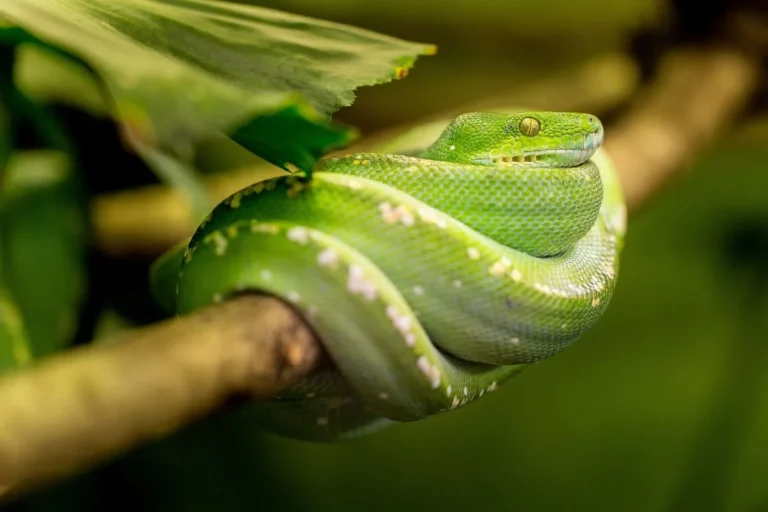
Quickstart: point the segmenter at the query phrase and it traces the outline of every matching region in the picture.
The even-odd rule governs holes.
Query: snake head
[[[503,165],[533,167],[569,167],[581,165],[590,159],[603,142],[604,132],[602,124],[595,115],[580,113],[553,112],[533,112],[505,113],[474,112],[460,115],[449,124],[437,140],[425,153],[424,158],[461,163],[487,165]]]

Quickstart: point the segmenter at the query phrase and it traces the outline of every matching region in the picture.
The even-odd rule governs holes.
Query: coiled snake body
[[[331,440],[361,434],[390,421],[411,421],[464,405],[492,391],[523,367],[557,353],[584,333],[605,312],[614,288],[625,227],[623,198],[607,157],[595,154],[603,141],[603,127],[596,117],[586,114],[554,112],[466,113],[451,121],[432,144],[413,154],[363,153],[321,159],[309,180],[295,175],[266,180],[239,191],[218,205],[191,239],[167,283],[176,284],[175,311],[182,314],[246,289],[274,294],[294,304],[318,334],[336,367],[312,376],[279,397],[255,405],[266,427],[283,435],[316,440]]]

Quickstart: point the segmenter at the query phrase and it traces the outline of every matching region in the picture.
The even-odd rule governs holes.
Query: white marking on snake
[[[272,223],[261,223],[255,220],[251,220],[251,231],[254,233],[261,233],[276,234],[280,232],[280,226],[276,224]]]
[[[453,283],[454,287],[459,288],[462,286],[462,282],[459,280],[455,280]]]
[[[510,343],[514,345],[518,345],[520,343],[520,339],[517,337],[513,337],[509,339]]]
[[[453,151],[454,149],[455,151],[456,147],[455,145],[451,145],[449,148],[449,150]]]
[[[401,205],[396,208],[400,219],[404,226],[409,226],[409,227],[413,225],[415,221],[413,216],[411,212],[404,206]]]
[[[474,247],[470,247],[467,251],[468,254],[471,260],[476,260],[480,258],[480,253],[478,249]]]
[[[520,271],[517,269],[513,269],[510,274],[510,276],[514,281],[518,282],[522,279],[522,275]]]
[[[386,314],[391,320],[394,326],[403,337],[407,346],[411,347],[415,346],[416,338],[415,334],[411,331],[412,325],[412,318],[407,315],[401,315],[393,304],[386,307]]]
[[[487,391],[490,392],[495,391],[497,388],[497,383],[498,382],[494,381],[488,386]]]
[[[290,240],[297,242],[304,245],[308,242],[308,232],[306,228],[300,227],[293,227],[288,231],[287,235]]]
[[[446,389],[446,394],[449,398],[451,396],[452,392],[452,386],[450,385],[448,385]]]
[[[485,394],[485,390],[483,389],[481,389],[479,393],[479,397],[481,397]]]
[[[400,220],[403,213],[403,208],[399,206],[396,208],[392,207],[392,203],[385,201],[379,204],[379,210],[381,213],[381,218],[388,224],[392,224]]]
[[[268,281],[272,279],[272,276],[271,271],[267,270],[269,269],[265,269],[261,271],[261,278],[266,281]]]
[[[388,394],[384,392],[382,392],[379,394],[379,398],[382,400],[387,400],[388,398]]]
[[[310,392],[306,394],[306,396],[307,398],[311,398],[315,397],[315,392]]]
[[[376,299],[378,295],[378,293],[374,283],[365,279],[362,268],[358,265],[352,264],[349,268],[347,286],[350,293],[363,295],[367,300],[372,301]]]
[[[292,291],[287,294],[288,300],[294,303],[296,303],[300,301],[300,297],[299,293],[295,291]]]
[[[439,215],[435,210],[430,208],[424,207],[419,207],[418,211],[419,216],[424,223],[433,224],[444,230],[447,226],[446,222]]]
[[[454,396],[451,405],[451,409],[455,409],[456,408],[461,404],[458,398],[459,397]]]
[[[420,356],[417,361],[417,365],[422,372],[426,377],[430,379],[433,389],[439,388],[440,382],[440,372],[437,366],[433,366],[425,356]]]
[[[317,424],[321,426],[323,426],[328,425],[328,421],[329,421],[327,417],[318,417],[317,420]]]
[[[394,323],[397,329],[402,332],[407,332],[410,330],[412,323],[411,317],[407,316],[399,316],[394,319]]]
[[[464,395],[467,396],[468,394],[468,388],[465,386],[463,390]]]
[[[507,258],[503,257],[494,263],[489,269],[489,273],[495,276],[499,276],[505,273],[511,266],[511,262]]]
[[[337,252],[332,248],[327,248],[319,253],[317,257],[318,264],[322,267],[335,267],[338,261],[339,257]]]
[[[382,218],[386,223],[390,224],[398,221],[402,222],[405,226],[412,226],[414,223],[414,218],[410,211],[405,206],[401,205],[393,208],[392,204],[386,201],[379,204],[379,209],[382,214]]]
[[[414,286],[413,289],[414,294],[418,295],[422,295],[424,294],[424,290],[423,287],[416,285],[418,286]]]
[[[228,245],[228,241],[226,237],[219,231],[214,231],[208,236],[206,240],[214,243],[215,247],[215,254],[219,256],[223,255],[226,251]]]

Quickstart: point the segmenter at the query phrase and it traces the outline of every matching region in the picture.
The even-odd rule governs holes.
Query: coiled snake
[[[308,378],[279,397],[254,405],[266,428],[283,435],[312,440],[332,440],[362,434],[391,421],[412,421],[465,405],[491,391],[528,364],[550,357],[578,338],[600,318],[613,294],[625,228],[624,200],[609,160],[599,150],[604,134],[601,122],[589,113],[529,112],[464,114],[443,125],[440,135],[416,151],[359,153],[325,158],[317,164],[310,179],[292,174],[261,182],[239,191],[218,205],[189,241],[159,261],[153,284],[178,315],[248,289],[274,294],[294,304],[318,334],[336,367]]]

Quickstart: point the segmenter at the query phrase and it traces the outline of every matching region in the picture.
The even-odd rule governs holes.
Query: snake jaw
[[[602,144],[604,136],[602,125],[597,131],[581,135],[577,138],[564,137],[560,140],[553,140],[553,145],[546,148],[515,148],[510,151],[502,151],[501,155],[494,155],[476,160],[476,163],[502,165],[506,164],[514,166],[524,165],[526,167],[573,167],[581,165],[588,161]]]

